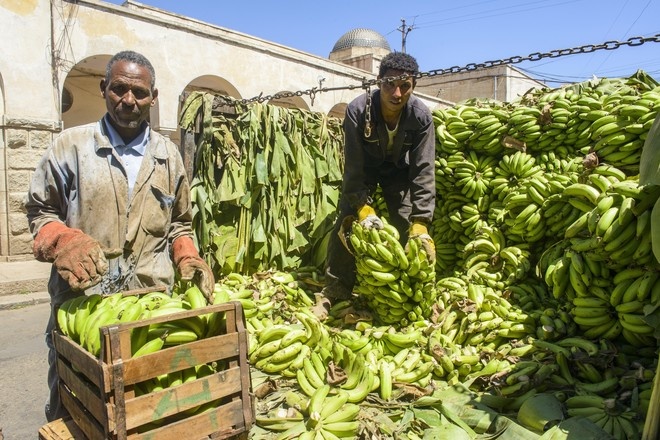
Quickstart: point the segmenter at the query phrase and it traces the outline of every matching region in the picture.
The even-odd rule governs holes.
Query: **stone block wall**
[[[0,129],[0,196],[0,261],[20,261],[33,259],[32,248],[32,236],[29,230],[24,203],[34,169],[57,133],[61,132],[61,123],[57,121],[44,121],[24,119],[15,119],[4,117]]]

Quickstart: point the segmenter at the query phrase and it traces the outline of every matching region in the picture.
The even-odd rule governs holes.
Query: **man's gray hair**
[[[155,81],[156,77],[154,68],[150,61],[143,55],[134,51],[127,50],[116,53],[108,62],[106,67],[105,78],[106,83],[110,82],[111,70],[114,64],[119,61],[128,61],[144,67],[151,73],[151,90],[153,91],[155,87]]]

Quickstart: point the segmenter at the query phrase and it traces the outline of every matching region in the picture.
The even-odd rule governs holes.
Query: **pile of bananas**
[[[637,173],[644,138],[657,114],[660,94],[650,79],[639,72],[636,76],[627,79],[619,78],[604,78],[594,83],[584,83],[580,89],[565,87],[550,91],[541,90],[524,97],[513,108],[505,106],[501,103],[472,99],[450,108],[435,111],[436,136],[439,142],[439,152],[446,156],[467,148],[482,154],[497,156],[507,148],[525,149],[531,153],[554,152],[564,156],[571,155],[585,146],[591,146],[602,161],[625,170],[633,175]]]
[[[302,267],[294,272],[270,271],[262,273],[257,276],[249,276],[237,273],[229,273],[215,284],[213,305],[231,301],[241,302],[244,316],[248,319],[247,323],[251,336],[264,327],[261,321],[270,326],[274,317],[278,320],[275,324],[288,322],[292,319],[295,308],[288,306],[292,304],[299,304],[307,307],[313,305],[313,301],[303,287],[305,279],[314,284],[318,284],[318,275],[315,268]]]
[[[462,383],[482,401],[503,412],[516,412],[529,397],[545,392],[557,397],[566,416],[577,416],[580,398],[606,403],[591,411],[605,432],[628,439],[639,438],[649,404],[652,380],[657,366],[657,342],[652,336],[653,328],[644,315],[646,306],[660,303],[660,267],[654,260],[650,242],[650,211],[658,197],[657,188],[639,187],[637,177],[640,148],[660,106],[660,86],[641,74],[629,79],[592,81],[573,87],[531,92],[517,102],[505,104],[487,100],[472,100],[433,113],[436,130],[436,209],[430,231],[436,244],[436,267],[425,266],[425,258],[415,267],[413,250],[401,248],[394,227],[368,231],[355,224],[348,239],[356,257],[358,282],[355,290],[373,310],[373,323],[358,315],[345,315],[352,305],[348,300],[333,305],[328,320],[320,321],[305,311],[320,284],[285,281],[293,292],[275,288],[246,279],[257,311],[247,319],[252,335],[250,353],[256,370],[277,378],[279,386],[290,387],[282,409],[265,411],[258,426],[290,436],[329,438],[342,432],[348,437],[384,435],[368,421],[392,408],[391,420],[406,424],[401,439],[424,435],[414,424],[398,418],[397,402]],[[311,400],[332,400],[349,423],[340,431],[327,411],[308,411]],[[288,361],[274,363],[265,347],[293,353]],[[386,208],[379,197],[379,211],[386,219]],[[410,270],[423,276],[414,285]],[[271,339],[272,326],[281,336]],[[277,303],[269,309],[266,297]],[[241,290],[238,283],[225,289]]]
[[[468,242],[463,249],[458,265],[470,280],[502,290],[507,286],[512,285],[517,281],[524,279],[530,270],[532,265],[530,258],[531,254],[527,246],[523,244],[507,246],[507,239],[499,228],[487,226],[483,226],[475,236],[475,239]]]
[[[269,414],[255,417],[257,426],[279,433],[278,438],[292,438],[313,440],[317,438],[327,439],[344,438],[355,438],[361,425],[357,419],[360,409],[359,405],[349,402],[349,393],[325,384],[316,389],[308,400],[301,400],[297,394],[288,392],[286,400],[287,408],[273,411]]]
[[[136,321],[178,313],[206,306],[206,300],[197,287],[190,287],[180,294],[169,295],[159,290],[141,295],[124,295],[120,292],[107,296],[102,296],[98,294],[78,296],[63,303],[56,313],[59,330],[98,358],[101,352],[101,327],[119,323]],[[193,341],[218,334],[223,324],[221,314],[210,314],[177,319],[160,324],[138,327],[131,331],[131,349],[133,356],[139,356],[156,351],[164,347]]]
[[[634,181],[620,180],[618,176],[608,180],[610,186],[599,188],[586,184],[573,184],[572,195],[581,197],[581,203],[586,204],[580,217],[565,230],[565,238],[546,251],[539,261],[539,269],[556,299],[563,298],[571,302],[573,306],[570,312],[587,337],[613,340],[621,335],[632,344],[642,346],[653,344],[652,329],[645,320],[642,311],[645,304],[657,304],[660,299],[660,269],[654,259],[650,243],[650,208],[658,198],[657,191],[638,187]],[[607,173],[612,176],[620,171],[608,166]]]
[[[302,311],[295,313],[295,323],[287,324],[273,324],[266,326],[258,320],[254,321],[259,329],[254,332],[256,339],[249,346],[249,360],[252,365],[260,370],[271,374],[278,373],[285,377],[295,377],[298,371],[308,367],[311,358],[314,358],[312,350],[320,345],[328,347],[329,336],[327,331],[315,316],[304,309]]]
[[[379,321],[385,324],[399,323],[403,326],[430,316],[435,299],[434,289],[435,271],[426,254],[419,238],[410,238],[406,250],[399,241],[399,232],[391,225],[386,223],[382,229],[365,228],[357,222],[353,222],[350,234],[350,243],[356,262],[357,281],[354,291],[364,297]]]
[[[505,105],[496,101],[491,101],[488,106],[484,106],[482,101],[470,99],[459,105],[452,107],[434,115],[436,119],[436,137],[441,143],[442,151],[449,154],[462,150],[462,146],[466,146],[480,154],[494,156],[501,154],[506,146],[499,140],[508,133],[508,125],[511,115]]]

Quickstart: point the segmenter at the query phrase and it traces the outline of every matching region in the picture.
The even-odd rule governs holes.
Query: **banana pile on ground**
[[[540,260],[539,269],[555,298],[565,300],[573,304],[570,312],[586,337],[614,340],[620,335],[631,344],[639,346],[651,346],[655,344],[654,329],[644,320],[644,306],[658,304],[660,300],[660,267],[655,260],[651,247],[650,217],[652,208],[659,196],[658,189],[640,188],[634,181],[621,180],[601,189],[585,184],[585,188],[579,189],[584,196],[584,213],[565,231],[565,238],[546,251]]]
[[[374,316],[373,322],[353,312],[351,300],[333,304],[328,319],[321,321],[310,311],[323,280],[312,267],[296,273],[268,272],[249,275],[230,274],[217,281],[215,302],[240,301],[244,308],[250,343],[249,352],[257,401],[253,438],[389,438],[416,439],[432,433],[429,421],[459,428],[472,437],[489,434],[489,427],[475,421],[515,415],[531,397],[550,393],[559,403],[561,419],[587,417],[607,434],[630,440],[640,438],[657,364],[657,340],[643,310],[660,302],[660,269],[651,251],[650,211],[658,196],[657,188],[639,187],[637,176],[641,148],[660,106],[660,87],[641,72],[630,78],[595,80],[569,87],[531,92],[512,103],[473,99],[433,113],[436,126],[436,210],[430,231],[436,244],[436,267],[427,267],[423,251],[402,248],[395,229],[388,225],[381,231],[354,226],[348,240],[356,258],[358,281],[355,293],[366,300]],[[472,392],[482,414],[462,420],[457,414],[416,412],[411,406],[424,403],[459,385]],[[540,438],[542,416],[525,411],[509,438]],[[385,208],[380,207],[381,218],[387,218]]]
[[[269,297],[277,305],[251,314],[246,320],[251,333],[249,355],[253,370],[253,384],[258,394],[255,438],[303,438],[318,434],[331,438],[352,438],[380,432],[378,424],[369,424],[369,417],[387,417],[401,424],[399,407],[409,399],[441,390],[448,386],[464,383],[484,401],[502,411],[516,411],[529,396],[547,392],[566,397],[585,394],[617,399],[627,412],[634,412],[638,432],[648,405],[648,396],[654,370],[655,349],[636,347],[624,341],[593,340],[582,336],[572,317],[539,279],[525,279],[505,291],[471,282],[465,277],[440,278],[435,285],[437,296],[446,306],[439,315],[401,327],[397,325],[378,325],[364,320],[346,321],[341,318],[351,306],[350,300],[333,305],[328,321],[320,321],[309,310],[311,297],[321,287],[310,274],[271,272],[247,276],[235,274],[219,280],[216,289],[216,301],[242,297],[256,304]],[[633,405],[632,394],[645,396],[647,400],[636,398]],[[270,393],[260,394],[262,386],[271,389]],[[403,423],[401,430],[410,430],[412,425]],[[337,410],[323,410],[327,405]]]
[[[622,169],[632,175],[637,174],[644,138],[657,114],[660,95],[656,81],[639,71],[635,76],[628,78],[603,78],[553,90],[538,90],[524,96],[517,102],[511,104],[485,100],[473,99],[450,108],[436,111],[436,136],[439,143],[439,156],[450,155],[458,151],[472,150],[481,155],[498,156],[508,149],[524,149],[533,154],[553,152],[563,157],[573,155],[586,146],[598,154],[600,160]]]
[[[605,176],[587,177],[591,169],[600,163],[615,168],[627,179],[637,175],[643,142],[660,108],[660,90],[657,83],[639,71],[634,77],[622,79],[601,79],[553,90],[535,91],[512,103],[473,99],[433,113],[437,134],[436,183],[438,200],[432,231],[438,247],[438,270],[450,273],[456,263],[455,255],[484,223],[501,228],[506,238],[513,244],[519,243],[544,245],[562,235],[567,226],[577,219],[585,205],[579,197],[568,207],[569,196],[579,190],[573,184],[607,185]],[[500,148],[481,148],[482,143],[493,144],[500,142]]]
[[[404,326],[430,316],[436,298],[434,293],[435,271],[426,254],[419,238],[415,237],[408,240],[407,249],[399,242],[399,233],[392,225],[385,223],[383,229],[365,228],[358,222],[353,222],[349,238],[351,248],[356,261],[356,271],[357,279],[354,291],[366,299],[370,309],[381,324],[397,324]]]

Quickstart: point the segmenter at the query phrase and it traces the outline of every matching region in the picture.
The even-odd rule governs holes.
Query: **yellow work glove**
[[[427,227],[424,223],[415,221],[411,225],[409,231],[409,239],[419,238],[422,246],[430,262],[434,263],[436,258],[436,254],[434,242],[430,235],[429,236]]]
[[[382,221],[376,214],[375,210],[371,206],[367,205],[363,205],[358,211],[358,220],[361,226],[367,229],[372,229],[370,228],[379,229],[383,229],[384,226]]]

